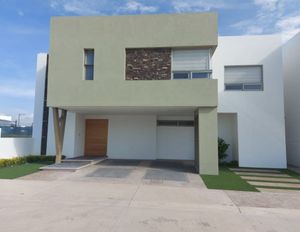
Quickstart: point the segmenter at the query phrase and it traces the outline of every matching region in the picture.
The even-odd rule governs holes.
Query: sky
[[[32,122],[34,103],[36,58],[37,52],[48,52],[49,36],[49,23],[52,16],[109,15],[142,14],[180,13],[213,11],[218,13],[219,19],[219,36],[236,35],[247,35],[276,34],[281,33],[284,42],[300,31],[300,0],[179,0],[0,0],[0,27],[1,31],[0,42],[0,114],[9,115],[16,119],[18,114],[22,114],[22,122],[29,124]]]

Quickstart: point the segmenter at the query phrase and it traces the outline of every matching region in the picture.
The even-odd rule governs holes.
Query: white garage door
[[[158,121],[157,132],[157,147],[158,159],[166,159],[187,160],[194,160],[194,127],[190,124],[193,122],[184,121]],[[159,122],[164,122],[160,124]]]

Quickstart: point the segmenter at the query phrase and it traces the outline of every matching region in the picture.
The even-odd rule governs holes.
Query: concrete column
[[[196,170],[201,174],[218,175],[218,136],[217,113],[217,107],[204,107],[198,109],[195,113],[195,158]]]

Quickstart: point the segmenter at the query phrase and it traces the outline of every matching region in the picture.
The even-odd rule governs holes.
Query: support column
[[[56,158],[55,163],[61,163],[62,157],[62,153],[64,137],[65,128],[67,112],[66,110],[61,109],[61,115],[59,111],[60,111],[59,108],[55,107],[52,108],[53,112],[53,116],[54,132],[55,141],[56,153]]]
[[[217,107],[204,107],[198,109],[195,113],[195,163],[197,172],[201,174],[218,175],[218,136],[217,113]]]

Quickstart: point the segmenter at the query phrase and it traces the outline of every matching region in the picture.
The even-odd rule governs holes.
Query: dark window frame
[[[94,49],[84,49],[84,80],[89,80],[87,81],[94,80],[94,63],[95,53]],[[93,60],[92,64],[88,64],[87,59],[88,61],[87,57],[88,53],[92,53],[93,56]],[[88,69],[89,70],[93,70],[92,71],[91,79],[87,74]]]
[[[249,92],[256,91],[264,91],[264,74],[263,65],[261,64],[257,64],[253,65],[225,65],[224,68],[224,90],[227,91],[251,91]],[[261,81],[260,83],[256,82],[250,83],[241,83],[243,82],[231,84],[225,82],[225,69],[228,68],[235,68],[235,67],[239,68],[240,67],[260,67],[261,69]],[[239,89],[232,89],[228,87],[230,86],[241,86],[241,88]],[[247,88],[247,86],[260,86],[259,88],[253,89]]]
[[[157,120],[157,126],[161,126],[178,127],[194,127],[194,121],[192,120]]]

